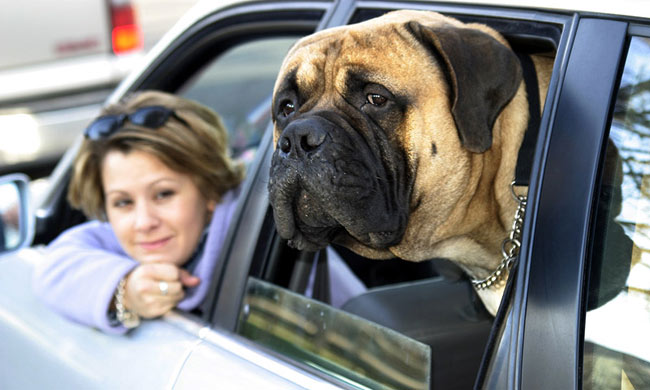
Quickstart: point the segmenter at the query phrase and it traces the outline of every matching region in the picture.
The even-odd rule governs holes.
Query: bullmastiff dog
[[[396,11],[362,23],[321,31],[298,41],[286,55],[274,88],[272,112],[275,145],[268,187],[278,233],[297,249],[314,251],[336,242],[363,256],[374,259],[397,258],[413,261],[444,257],[458,264],[471,278],[480,279],[490,275],[502,262],[502,243],[509,234],[517,204],[511,192],[518,151],[527,126],[529,110],[520,62],[500,33],[482,24],[465,24],[437,13],[422,11]],[[553,58],[537,57],[533,59],[537,72],[541,102],[546,94]],[[495,314],[502,295],[503,285],[477,291],[489,312]]]

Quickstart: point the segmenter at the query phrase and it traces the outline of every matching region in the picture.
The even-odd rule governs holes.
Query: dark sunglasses
[[[146,106],[138,109],[130,114],[105,115],[98,118],[91,123],[84,131],[84,136],[91,140],[97,140],[108,137],[123,127],[127,120],[132,124],[152,129],[157,129],[164,125],[169,119],[172,116],[185,125],[188,124],[176,115],[174,111],[164,106]]]

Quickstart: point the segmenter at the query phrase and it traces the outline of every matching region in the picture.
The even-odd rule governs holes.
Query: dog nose
[[[290,156],[301,156],[307,153],[317,150],[325,141],[327,133],[321,127],[307,121],[296,123],[291,123],[282,133],[277,144],[278,149],[284,154]]]

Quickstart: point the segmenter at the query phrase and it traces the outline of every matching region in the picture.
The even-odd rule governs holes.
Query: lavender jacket
[[[109,318],[109,307],[118,283],[127,274],[139,263],[129,258],[120,245],[110,225],[106,222],[90,221],[67,230],[49,245],[46,257],[36,268],[33,284],[36,295],[56,311],[77,322],[98,328],[108,333],[124,333],[128,330],[120,324],[112,324]],[[199,258],[193,273],[202,280],[197,287],[186,289],[184,298],[176,307],[187,312],[198,307],[204,299],[236,205],[239,189],[226,193],[215,210],[209,226],[204,248]]]

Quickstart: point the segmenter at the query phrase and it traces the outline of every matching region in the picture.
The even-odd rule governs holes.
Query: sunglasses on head
[[[164,106],[146,106],[138,109],[132,113],[128,114],[105,115],[98,118],[91,123],[84,131],[84,136],[91,140],[97,140],[108,137],[116,132],[123,127],[127,120],[132,124],[152,129],[157,129],[164,125],[169,119],[172,116],[187,126],[187,123],[176,115],[174,111]]]

